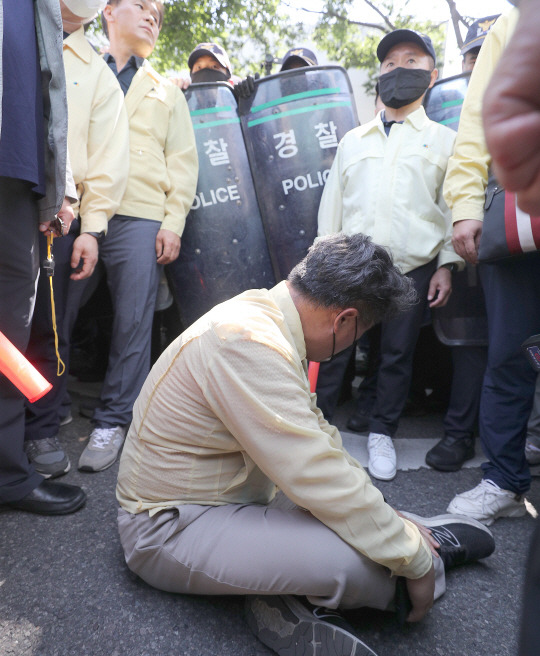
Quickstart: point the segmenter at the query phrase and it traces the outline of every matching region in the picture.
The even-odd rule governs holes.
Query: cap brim
[[[283,71],[284,67],[292,60],[299,60],[303,61],[306,65],[307,66],[316,66],[317,64],[312,60],[304,56],[294,55],[292,55],[288,57],[282,62],[282,65],[280,71]]]
[[[220,65],[228,71],[229,75],[231,74],[230,68],[227,63],[222,60],[218,54],[206,49],[202,48],[192,52],[188,60],[188,67],[190,71],[191,71],[195,63],[200,57],[205,55],[210,56],[217,61]]]
[[[430,52],[422,38],[414,31],[406,29],[399,29],[387,34],[379,43],[376,53],[379,60],[382,63],[391,49],[397,44],[405,42],[412,42],[418,45],[427,54],[433,58],[433,53]]]

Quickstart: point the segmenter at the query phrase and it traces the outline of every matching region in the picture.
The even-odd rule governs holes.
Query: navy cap
[[[306,48],[300,47],[296,47],[289,50],[282,59],[282,65],[280,71],[286,70],[287,64],[290,63],[290,60],[296,58],[300,59],[304,62],[306,66],[314,66],[319,65],[315,54],[310,50]]]
[[[461,55],[465,55],[469,51],[476,48],[480,48],[487,34],[500,15],[500,14],[477,19],[469,27],[465,41],[461,50]]]
[[[227,54],[223,48],[217,44],[208,42],[209,43],[201,43],[197,45],[190,55],[188,61],[188,67],[191,71],[197,59],[204,55],[208,55],[214,57],[220,65],[227,69],[229,75],[232,75],[232,68]]]
[[[412,30],[406,29],[399,29],[391,32],[382,38],[378,45],[376,53],[379,60],[382,63],[391,49],[397,44],[405,42],[413,42],[419,46],[436,61],[436,54],[431,40],[428,36]]]

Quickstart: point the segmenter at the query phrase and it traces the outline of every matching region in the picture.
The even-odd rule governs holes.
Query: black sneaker
[[[467,564],[489,556],[495,551],[495,542],[492,534],[485,525],[469,517],[452,514],[445,514],[429,518],[425,518],[406,512],[401,511],[403,515],[430,529],[433,537],[440,545],[439,552],[444,564],[445,570],[461,565]]]
[[[24,451],[37,472],[46,478],[54,478],[66,474],[70,469],[70,462],[56,436],[49,438],[24,441]]]
[[[325,656],[376,656],[376,654],[355,635],[352,628],[341,615],[335,611],[302,602],[298,596],[246,596],[246,617],[248,624],[258,639],[280,656],[313,656],[321,654]]]

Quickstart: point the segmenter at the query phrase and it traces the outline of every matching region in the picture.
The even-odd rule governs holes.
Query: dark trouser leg
[[[337,354],[331,361],[321,363],[320,365],[316,388],[317,398],[317,404],[327,421],[331,421],[337,405],[343,380],[349,361],[353,354],[355,347],[354,345]]]
[[[414,281],[419,301],[413,308],[395,318],[382,324],[380,365],[377,381],[377,396],[369,426],[369,431],[392,436],[396,433],[398,424],[409,390],[413,355],[420,328],[423,322],[430,280],[436,268],[436,263],[433,261],[406,274]]]
[[[457,439],[473,437],[478,414],[482,385],[487,359],[487,348],[480,346],[456,346],[452,348],[453,372],[451,394],[448,409],[443,421],[445,435]]]
[[[38,212],[36,199],[29,183],[0,177],[0,242],[2,246],[2,255],[0,259],[0,331],[20,350],[24,353],[29,339],[39,264],[38,259]],[[0,502],[16,501],[23,498],[43,481],[30,464],[23,450],[25,413],[23,395],[0,373]]]
[[[522,259],[494,264],[480,265],[480,274],[485,296],[489,334],[488,361],[481,397],[479,426],[482,445],[488,460],[483,466],[484,478],[492,480],[502,488],[520,494],[526,492],[530,485],[530,475],[524,452],[527,422],[532,406],[536,376],[520,349],[522,342],[531,335],[540,333],[540,254],[535,253]]]

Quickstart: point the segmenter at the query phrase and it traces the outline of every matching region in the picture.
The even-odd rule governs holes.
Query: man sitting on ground
[[[334,647],[325,654],[374,654],[337,615],[327,613],[327,608],[395,608],[397,576],[404,577],[410,603],[409,621],[419,621],[444,591],[444,567],[488,556],[495,547],[490,531],[473,520],[452,516],[425,520],[425,526],[446,528],[436,540],[425,528],[397,513],[373,485],[363,467],[344,450],[339,431],[325,420],[308,385],[307,360],[322,361],[351,346],[364,331],[376,323],[409,307],[415,298],[411,281],[399,272],[387,251],[362,234],[349,236],[339,233],[319,240],[285,280],[270,290],[250,290],[213,308],[172,343],[155,364],[139,395],[121,460],[117,490],[120,536],[128,566],[150,585],[171,592],[213,595],[247,594],[247,621],[260,639],[279,654],[313,655],[316,642]]]

